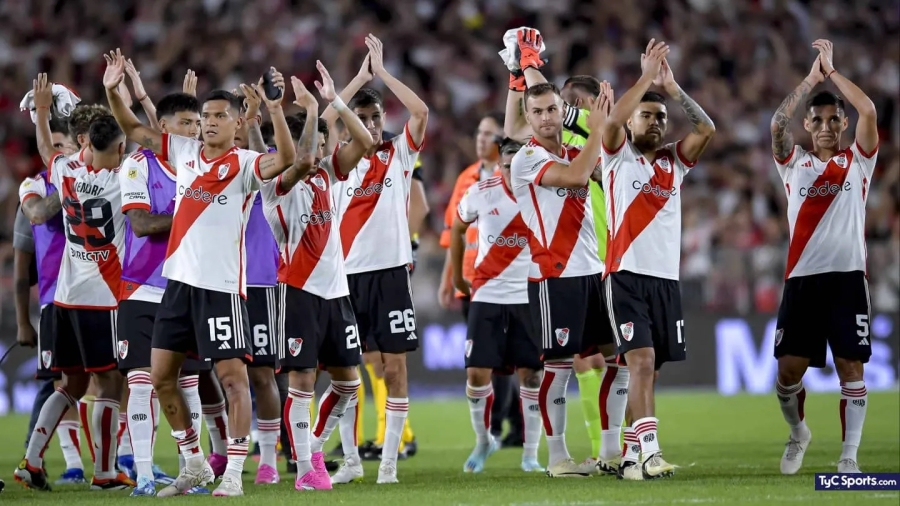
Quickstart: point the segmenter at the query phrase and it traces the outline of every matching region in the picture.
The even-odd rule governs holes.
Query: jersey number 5
[[[82,203],[71,197],[65,197],[63,204],[67,226],[67,234],[69,241],[82,247],[89,246],[93,248],[99,248],[107,246],[113,241],[115,234],[115,223],[113,219],[112,206],[108,200],[101,198],[89,199]]]

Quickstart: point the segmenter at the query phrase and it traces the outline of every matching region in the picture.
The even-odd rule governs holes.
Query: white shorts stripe
[[[278,286],[280,303],[280,311],[278,315],[278,328],[277,332],[278,348],[278,356],[280,360],[285,359],[285,342],[286,338],[285,333],[285,326],[286,310],[285,306],[286,300],[286,284],[281,284]]]
[[[111,326],[112,345],[113,355],[115,359],[118,353],[117,352],[118,347],[117,338],[117,310],[110,310]]]
[[[542,345],[543,349],[548,349],[552,348],[552,328],[549,295],[548,280],[539,281],[538,291],[539,295],[539,304],[541,324]]]
[[[617,347],[621,346],[621,344],[619,336],[618,325],[616,321],[613,303],[612,288],[612,278],[608,276],[603,282],[605,286],[604,289],[607,307],[608,317],[616,343]]]
[[[267,335],[269,355],[272,356],[276,356],[275,331],[275,327],[277,324],[277,298],[276,287],[268,287],[266,290],[266,299],[268,316],[267,321]]]

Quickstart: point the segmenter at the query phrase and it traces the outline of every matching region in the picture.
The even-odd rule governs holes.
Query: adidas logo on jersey
[[[808,160],[806,162],[802,164],[802,167],[807,168],[811,168],[812,166],[812,162]]]
[[[862,338],[858,345],[863,346],[869,346],[870,344],[869,340],[866,338]]]
[[[163,187],[161,183],[157,181],[158,182],[154,182],[154,183],[152,186],[153,189],[162,189]]]
[[[408,341],[412,341],[417,340],[417,336],[416,336],[415,332],[411,332],[407,338],[406,340]]]
[[[226,341],[221,343],[220,344],[218,349],[221,350],[230,350],[231,348],[228,342]]]
[[[497,208],[493,208],[488,214],[491,215],[495,215],[495,216],[500,214],[498,209]]]
[[[190,169],[194,169],[195,167],[195,162],[192,160],[185,163],[185,166]]]

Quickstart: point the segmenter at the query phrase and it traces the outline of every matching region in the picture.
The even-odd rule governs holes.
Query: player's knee
[[[864,366],[862,362],[855,360],[851,360],[834,357],[834,363],[841,385],[849,382],[862,381],[864,376]]]
[[[655,363],[655,354],[653,348],[641,348],[628,352],[626,357],[628,370],[630,371],[631,377],[639,377],[655,379],[656,370]]]
[[[328,372],[333,381],[355,381],[360,379],[357,368],[355,367],[335,367],[331,368],[328,368]]]
[[[406,384],[406,370],[405,355],[399,355],[383,354],[384,358],[384,377],[385,381],[388,386],[397,386]]]
[[[533,389],[539,388],[541,380],[542,375],[542,371],[533,370],[529,369],[520,369],[519,371],[521,386],[526,388]]]
[[[489,369],[473,367],[469,367],[467,370],[467,380],[468,384],[474,387],[480,387],[488,385],[491,381],[491,374],[493,372]]]
[[[99,373],[95,373],[95,377],[97,378],[98,392],[98,396],[103,398],[118,399],[121,397],[124,384],[123,376],[116,370]]]
[[[298,390],[304,392],[309,392],[314,391],[316,379],[316,370],[312,369],[299,370],[291,371],[288,376],[289,389]]]
[[[90,375],[85,373],[84,374],[78,373],[80,374],[65,374],[59,382],[59,386],[69,394],[73,399],[79,399],[86,394],[90,381]]]
[[[778,365],[777,380],[779,384],[786,386],[796,385],[801,382],[808,366],[808,360],[799,357],[783,356],[778,359]]]
[[[162,368],[151,368],[150,375],[151,382],[155,391],[160,395],[164,396],[170,393],[175,392],[178,387],[178,378],[169,374]]]
[[[232,399],[249,391],[249,379],[246,365],[238,359],[233,359],[220,362],[216,364],[216,371],[227,399]]]

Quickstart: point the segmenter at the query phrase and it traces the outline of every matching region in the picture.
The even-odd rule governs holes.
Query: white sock
[[[151,410],[153,422],[153,428],[152,447],[155,452],[155,446],[159,423],[160,411],[160,406],[158,396],[154,389],[151,394]]]
[[[408,413],[408,398],[398,398],[388,397],[386,404],[386,425],[384,443],[382,450],[382,462],[396,462],[403,429]]]
[[[196,432],[199,438],[202,440],[202,406],[198,390],[199,378],[198,374],[197,375],[183,376],[178,379],[179,386],[185,398],[188,407],[191,413],[191,421],[192,427]]]
[[[228,442],[228,418],[225,407],[225,403],[223,400],[220,404],[202,406],[203,417],[210,434],[211,444],[211,452],[220,455],[226,455]]]
[[[863,381],[849,382],[842,386],[840,405],[840,411],[842,430],[842,442],[843,440],[841,459],[857,460],[857,453],[860,442],[867,409],[867,392],[864,380]]]
[[[240,482],[243,470],[243,466],[247,456],[249,448],[249,436],[229,439],[227,449],[227,463],[224,475],[228,476]]]
[[[311,453],[322,452],[325,444],[346,413],[348,405],[359,389],[360,379],[350,381],[333,381],[321,398],[311,439]]]
[[[658,419],[654,417],[645,417],[634,421],[633,427],[635,435],[639,439],[641,450],[641,462],[644,462],[654,455],[660,452],[659,440],[657,430]]]
[[[152,465],[153,459],[153,441],[152,386],[149,372],[141,371],[130,371],[127,376],[129,392],[126,421],[128,426],[125,432],[131,434],[131,443],[134,453],[134,461],[138,477],[144,476],[153,479]]]
[[[80,449],[80,431],[81,425],[79,421],[64,420],[59,423],[56,431],[59,437],[59,442],[66,464],[66,469],[83,469],[82,459]]]
[[[571,458],[566,445],[565,434],[567,418],[566,405],[566,396],[567,386],[572,373],[572,360],[567,361],[549,362],[544,363],[544,372],[539,393],[539,402],[549,453],[548,464],[552,465]]]
[[[117,453],[117,457],[133,455],[131,439],[128,429],[128,416],[126,412],[120,411],[119,413],[117,434],[118,440]]]
[[[94,477],[100,479],[111,479],[117,476],[115,444],[118,431],[118,418],[120,407],[119,401],[113,399],[95,398],[92,415],[92,432],[94,440],[96,458],[94,464]]]
[[[629,426],[624,428],[624,438],[622,452],[622,462],[632,462],[636,463],[639,461],[641,449],[640,442],[632,427]]]
[[[53,434],[67,410],[75,407],[75,400],[60,387],[46,400],[40,412],[26,451],[26,459],[31,466],[38,468],[43,467],[43,455]]]
[[[348,403],[344,416],[339,421],[339,430],[341,438],[341,443],[345,461],[355,464],[360,463],[360,457],[358,452],[357,429],[359,421],[358,400],[358,394],[352,396]]]
[[[476,445],[481,446],[486,446],[490,444],[491,409],[494,399],[494,394],[492,385],[489,381],[488,385],[476,387],[468,383],[466,385],[466,394],[468,402],[471,422],[476,438]]]
[[[277,464],[277,458],[276,451],[278,440],[280,434],[281,418],[277,418],[268,420],[257,419],[258,433],[258,439],[255,441],[259,443],[260,449],[260,466],[265,465],[275,468]]]
[[[527,459],[536,460],[537,456],[541,434],[541,416],[538,397],[539,397],[539,388],[533,388],[520,387],[520,394],[521,410],[524,421],[524,433],[523,460]]]
[[[204,457],[202,449],[199,442],[199,437],[192,427],[188,427],[185,431],[172,431],[172,436],[175,438],[178,445],[179,454],[184,460],[184,467],[188,467],[195,470],[201,468],[204,462]]]
[[[791,428],[791,437],[796,440],[806,440],[809,436],[809,430],[805,421],[804,406],[805,402],[806,392],[802,382],[791,386],[784,386],[776,381],[776,394],[780,402],[782,413],[785,420]]]
[[[630,376],[629,369],[609,363],[603,374],[600,391],[601,443],[600,458],[604,460],[611,460],[620,454],[620,444],[621,430],[624,420],[628,394],[628,387]]]
[[[300,390],[289,388],[288,405],[285,410],[289,413],[289,422],[288,429],[293,450],[293,456],[296,462],[299,478],[308,472],[313,470],[311,462],[310,433],[310,408],[313,392],[305,392]]]

